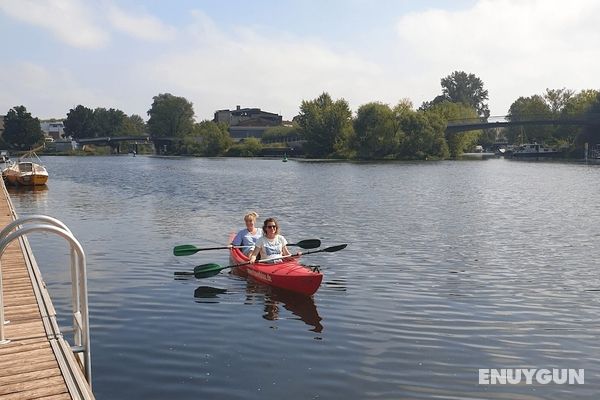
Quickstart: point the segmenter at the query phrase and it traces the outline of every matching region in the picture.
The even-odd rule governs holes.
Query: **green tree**
[[[182,138],[192,132],[194,128],[194,113],[192,103],[181,97],[177,97],[168,93],[153,96],[153,102],[151,108],[148,112],[149,118],[147,125],[150,135],[154,137],[173,137]]]
[[[595,100],[589,104],[584,114],[584,118],[588,120],[591,124],[583,127],[575,142],[582,147],[584,143],[588,143],[592,146],[596,146],[600,145],[600,92],[596,92]],[[592,92],[585,92],[589,95]]]
[[[552,112],[549,105],[541,95],[535,95],[528,97],[520,97],[510,105],[508,118],[512,121],[529,120],[534,119],[543,120],[552,118]],[[517,126],[509,128],[507,132],[507,137],[510,143],[518,143],[531,141],[542,142],[553,137],[553,132],[557,129],[550,125],[538,125],[536,126]]]
[[[352,114],[348,104],[345,100],[341,99],[334,102],[328,93],[323,93],[317,98],[311,101],[302,101],[300,108],[300,113],[296,118],[302,130],[302,134],[306,141],[304,148],[308,157],[328,157],[341,154],[347,150],[348,141],[352,133]]]
[[[444,131],[449,121],[456,120],[467,120],[477,118],[477,111],[471,106],[461,103],[456,103],[448,101],[443,101],[433,106],[424,112],[428,115],[431,124],[439,127],[439,123],[443,124]],[[471,147],[476,144],[481,134],[481,130],[473,130],[473,131],[445,133],[445,138],[448,147],[447,149],[452,157],[457,157],[466,151]],[[441,152],[445,152],[443,146],[438,140],[438,146]]]
[[[482,80],[473,74],[468,74],[463,71],[456,71],[446,77],[441,79],[442,94],[429,103],[424,103],[421,109],[425,110],[431,107],[446,101],[457,103],[461,103],[470,106],[476,110],[479,117],[488,118],[490,114],[488,106],[486,102],[488,99],[488,91],[484,89],[484,85]]]
[[[132,115],[125,118],[123,122],[122,131],[123,136],[137,136],[144,135],[147,129],[146,124],[142,117],[136,114],[132,114]]]
[[[598,90],[591,89],[587,89],[573,95],[565,102],[564,106],[561,110],[561,115],[565,117],[570,116],[575,116],[584,115],[589,109],[593,105],[597,102],[598,96],[600,93]]]
[[[98,107],[94,110],[93,117],[93,137],[108,137],[123,136],[125,121],[128,117],[123,111],[111,108],[107,110],[107,109]]]
[[[27,112],[26,107],[21,105],[11,108],[4,117],[4,132],[2,136],[3,140],[11,149],[20,150],[30,150],[36,143],[43,141],[44,137],[41,128],[39,119],[32,117],[31,113]]]
[[[595,104],[600,92],[592,89],[588,89],[572,95],[565,102],[560,112],[559,118],[564,119],[581,118],[579,117],[585,116],[589,109]],[[562,125],[557,127],[554,135],[558,140],[569,144],[580,143],[578,138],[583,131],[583,127],[568,125]]]
[[[398,151],[399,147],[404,135],[399,132],[399,126],[394,113],[388,105],[380,103],[374,102],[363,105],[358,109],[356,117],[354,121],[354,135],[350,146],[360,159],[379,159],[395,155]]]
[[[411,100],[407,98],[402,98],[394,108],[393,110],[395,115],[398,116],[405,112],[412,112],[413,110],[413,104]]]
[[[94,112],[92,109],[79,105],[68,112],[66,120],[64,122],[64,130],[66,135],[75,139],[88,138],[94,137]]]
[[[200,135],[199,129],[194,128],[193,132],[184,136],[181,142],[176,142],[171,146],[176,149],[179,154],[195,155],[199,156],[203,155],[202,137]]]
[[[434,133],[434,137],[432,145],[431,154],[434,157],[440,159],[447,159],[450,155],[450,151],[446,136],[447,121],[440,115],[428,112],[418,111],[418,112],[423,114],[427,119],[430,129],[432,129]]]
[[[205,120],[195,125],[193,137],[197,137],[199,141],[198,145],[193,153],[210,157],[223,155],[231,146],[232,142],[226,125],[222,124],[218,124],[212,121]],[[186,136],[186,144],[190,136],[189,136]]]
[[[401,155],[405,158],[427,159],[431,157],[438,158],[446,158],[448,155],[448,148],[444,138],[444,132],[445,124],[441,123],[440,119],[425,112],[411,111],[406,111],[398,115],[398,120],[401,131],[406,135],[401,146]]]
[[[562,111],[574,94],[574,91],[569,89],[564,88],[560,89],[547,89],[543,97],[547,104],[552,114],[558,116]]]
[[[227,154],[231,156],[235,156],[250,157],[258,156],[261,152],[263,148],[261,141],[257,138],[249,137],[238,143],[231,146]]]

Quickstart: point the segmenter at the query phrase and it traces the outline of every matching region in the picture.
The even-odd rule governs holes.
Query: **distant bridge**
[[[131,142],[134,146],[134,150],[138,153],[137,146],[139,144],[153,144],[157,153],[161,147],[177,141],[181,141],[182,139],[178,137],[153,137],[149,135],[132,135],[130,136],[100,137],[77,139],[76,140],[80,145],[93,144],[101,146],[109,146],[114,149],[117,153],[120,153],[120,144],[123,142]]]
[[[107,145],[112,142],[113,143],[119,143],[124,141],[128,141],[149,142],[151,137],[147,135],[138,135],[136,136],[130,136],[108,137],[102,137],[90,138],[76,139],[77,142],[81,144],[100,144]]]
[[[497,116],[485,118],[478,118],[458,120],[450,120],[447,125],[446,132],[451,133],[474,130],[516,126],[545,125],[570,125],[581,126],[600,125],[600,120],[597,118],[586,118],[579,115],[571,117],[553,118],[533,115],[525,118],[510,116]]]

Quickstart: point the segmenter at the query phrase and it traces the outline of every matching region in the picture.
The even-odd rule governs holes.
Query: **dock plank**
[[[71,396],[69,394],[65,393],[61,394],[55,395],[53,395],[41,397],[37,398],[40,400],[67,400],[71,399]]]
[[[9,384],[15,384],[22,383],[30,381],[60,376],[60,371],[51,366],[44,369],[38,369],[31,371],[23,371],[18,374],[16,378],[11,376],[0,377],[0,388],[1,388]]]
[[[42,385],[40,386],[29,388],[24,388],[16,392],[5,394],[4,395],[0,394],[0,400],[32,400],[41,399],[47,397],[51,395],[68,394],[66,391],[64,381],[61,383],[54,380],[54,383],[44,386],[42,380]]]
[[[32,391],[38,389],[43,389],[49,386],[53,386],[63,384],[65,380],[59,375],[46,378],[31,380],[24,382],[15,382],[7,384],[0,386],[0,396],[10,394],[22,392]]]
[[[6,381],[18,381],[19,377],[23,374],[32,372],[36,372],[51,369],[56,370],[54,367],[56,366],[54,358],[48,358],[48,360],[46,361],[39,360],[39,362],[33,363],[26,363],[22,365],[15,366],[11,368],[0,371],[0,380],[6,377]]]

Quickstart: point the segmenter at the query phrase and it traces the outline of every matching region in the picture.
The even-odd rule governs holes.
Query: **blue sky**
[[[63,117],[74,106],[117,108],[146,118],[154,95],[168,92],[193,102],[197,120],[210,119],[217,108],[258,107],[290,119],[298,113],[301,101],[313,99],[326,90],[334,99],[345,98],[354,112],[361,105],[374,100],[392,105],[407,97],[416,107],[441,93],[440,79],[459,69],[479,76],[488,92],[491,115],[504,115],[517,97],[543,93],[546,88],[599,89],[597,67],[600,61],[600,26],[596,19],[600,12],[600,2],[593,0],[569,0],[568,5],[558,0],[459,0],[455,1],[351,0],[160,1],[60,0],[0,0],[0,39],[3,51],[0,66],[0,115],[17,105],[24,105],[37,118]]]

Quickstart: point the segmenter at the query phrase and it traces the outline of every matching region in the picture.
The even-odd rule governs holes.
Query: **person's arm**
[[[249,260],[251,264],[255,263],[256,259],[257,256],[260,251],[260,248],[257,246],[256,246],[249,256]]]
[[[288,246],[283,246],[282,251],[282,256],[291,256],[291,255],[296,256],[300,256],[303,254],[301,253],[303,252],[299,251],[294,254],[291,253],[287,247]]]
[[[283,256],[287,256],[291,255],[291,253],[287,247],[287,245],[283,245],[282,248],[282,254]]]
[[[291,255],[291,253],[287,247],[288,242],[287,241],[282,235],[280,235],[280,239],[282,244],[282,256],[287,256]]]

